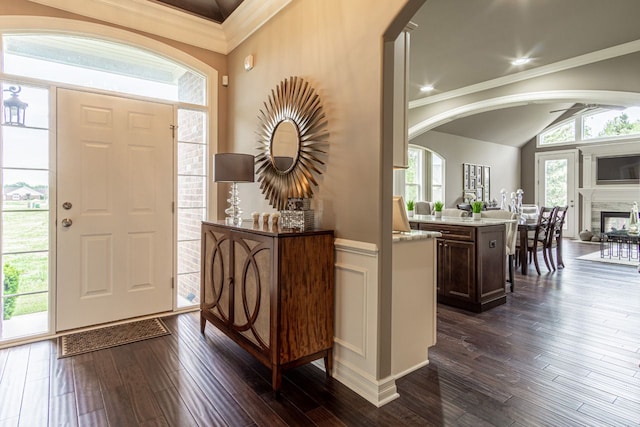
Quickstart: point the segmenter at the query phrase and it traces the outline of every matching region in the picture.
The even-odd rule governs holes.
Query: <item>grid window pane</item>
[[[575,141],[575,123],[572,119],[572,121],[560,125],[549,130],[545,132],[540,135],[540,144],[542,145],[565,142]]]
[[[17,279],[17,289],[11,291],[12,294],[19,293],[27,293],[43,291],[48,291],[49,273],[49,259],[48,252],[37,252],[39,253],[8,254],[3,256],[3,271],[6,277],[15,276]],[[5,294],[9,292],[5,288]]]
[[[205,177],[183,176],[178,176],[178,208],[193,207],[204,207],[206,202],[205,197]]]
[[[33,212],[3,212],[3,230],[2,247],[3,253],[23,252],[32,251],[44,251],[48,250],[49,242],[49,211],[35,211]]]
[[[3,166],[9,168],[20,168],[47,169],[49,166],[49,134],[48,130],[20,128],[6,126],[3,131]]]
[[[206,103],[205,95],[206,91],[206,79],[199,74],[187,70],[178,80],[178,101],[201,105],[205,105]]]
[[[597,138],[601,138],[614,137],[624,135],[635,135],[640,134],[640,107],[631,107],[622,111],[614,110],[603,111],[583,116],[582,120],[583,130],[583,134],[582,138],[585,140]]]
[[[202,176],[206,175],[205,162],[206,149],[205,145],[190,143],[178,143],[178,175],[197,175]]]
[[[186,241],[178,242],[178,274],[199,272],[200,268],[200,261],[201,263],[200,254],[201,250],[200,239],[195,241]]]
[[[3,320],[2,339],[8,339],[37,334],[43,333],[49,331],[48,313],[48,293],[41,293],[33,295],[26,295],[15,297],[3,298],[4,307],[12,306],[12,311],[10,315],[5,314]]]
[[[3,169],[3,210],[44,210],[49,209],[48,203],[49,195],[48,179],[49,175],[48,171],[38,171],[17,169]]]
[[[25,110],[25,117],[24,127],[15,128],[16,131],[24,130],[28,128],[40,128],[45,129],[49,128],[49,94],[48,89],[30,86],[25,86],[10,82],[3,82],[1,87],[4,101],[12,97],[8,92],[4,92],[12,86],[19,89],[18,98],[23,102],[28,104]]]
[[[178,285],[178,307],[180,308],[197,305],[200,303],[200,273],[190,273],[188,274],[180,274],[177,279]]]
[[[567,205],[568,179],[568,165],[566,159],[560,159],[556,160],[547,160],[545,163],[545,206],[562,206]]]
[[[204,218],[206,209],[202,208],[186,209],[182,208],[178,210],[178,225],[177,229],[178,241],[189,240],[195,240],[200,239],[201,227],[201,222]]]
[[[183,142],[191,142],[205,144],[205,132],[206,116],[205,112],[182,109],[178,110],[178,141]]]

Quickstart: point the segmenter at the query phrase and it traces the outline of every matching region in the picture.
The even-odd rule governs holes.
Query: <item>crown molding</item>
[[[245,0],[227,20],[224,26],[209,20],[192,15],[164,5],[146,0],[29,0],[36,3],[106,22],[170,39],[215,52],[224,54],[228,53],[288,4],[292,0]]]
[[[221,25],[227,40],[227,53],[233,50],[258,29],[289,4],[293,0],[244,0],[238,7]]]
[[[636,40],[630,42],[575,57],[544,66],[487,81],[457,89],[440,94],[419,99],[409,102],[409,109],[412,109],[454,98],[471,94],[546,75],[582,66],[640,51],[640,40]]]

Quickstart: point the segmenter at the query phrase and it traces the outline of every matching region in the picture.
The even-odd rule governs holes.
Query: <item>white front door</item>
[[[171,127],[174,115],[173,106],[111,96],[59,89],[57,95],[57,321],[56,331],[60,331],[172,310],[173,234],[173,139]]]
[[[577,164],[578,157],[575,149],[559,151],[540,153],[535,154],[537,166],[536,173],[537,199],[536,203],[540,206],[563,206],[567,205],[568,209],[565,221],[565,229],[563,233],[564,237],[574,238],[577,234],[576,228],[578,223],[576,204],[576,200],[578,179],[576,175],[578,169]]]

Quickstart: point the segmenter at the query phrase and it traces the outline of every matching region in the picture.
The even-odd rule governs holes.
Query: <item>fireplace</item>
[[[600,229],[601,233],[605,233],[618,230],[628,230],[630,221],[630,212],[608,211],[602,211],[600,214]]]
[[[579,148],[582,154],[582,186],[579,190],[581,197],[580,203],[582,208],[581,223],[581,229],[591,230],[596,236],[600,236],[603,225],[601,211],[605,216],[612,217],[607,213],[614,212],[618,214],[612,218],[614,226],[620,230],[623,224],[617,222],[626,219],[626,229],[629,225],[629,214],[635,201],[639,201],[640,195],[637,184],[614,184],[604,185],[598,184],[596,175],[598,158],[603,157],[640,155],[640,141],[605,143],[598,145],[585,144]]]

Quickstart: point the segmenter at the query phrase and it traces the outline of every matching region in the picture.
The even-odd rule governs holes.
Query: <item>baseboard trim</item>
[[[409,368],[402,372],[398,373],[394,375],[394,379],[396,380],[419,369],[425,366],[429,365],[429,360],[425,360],[425,361],[419,363]]]
[[[396,386],[394,377],[390,376],[381,380],[377,380],[370,375],[361,371],[354,367],[349,366],[334,358],[333,377],[340,382],[377,407],[381,407],[399,397]]]

